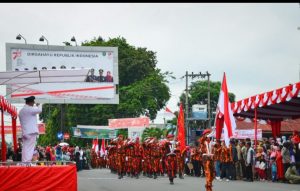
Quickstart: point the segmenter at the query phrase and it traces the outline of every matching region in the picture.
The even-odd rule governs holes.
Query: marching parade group
[[[141,144],[139,138],[131,139],[124,139],[123,135],[119,135],[116,139],[112,140],[106,149],[107,151],[106,159],[102,159],[102,161],[106,160],[106,165],[112,172],[117,174],[119,179],[121,179],[126,175],[138,179],[141,174],[150,178],[156,179],[159,176],[163,176],[167,173],[171,185],[174,184],[174,179],[178,175],[180,179],[184,179],[185,169],[185,165],[188,147],[182,150],[179,141],[174,140],[174,135],[169,135],[164,139],[159,140],[154,137],[148,137]],[[193,150],[191,154],[193,158],[198,157],[202,157],[203,165],[205,169],[205,175],[208,179],[206,185],[209,191],[212,186],[212,181],[215,177],[213,161],[213,154],[210,153],[210,145],[208,141],[210,139],[205,136],[211,132],[210,130],[205,130],[199,141],[199,150]],[[91,162],[93,167],[97,166],[97,155],[95,151],[91,151]],[[99,161],[101,167],[103,163],[104,162]]]

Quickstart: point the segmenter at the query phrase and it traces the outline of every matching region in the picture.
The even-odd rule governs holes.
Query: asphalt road
[[[185,179],[181,179],[177,178],[174,179],[174,185],[170,185],[167,177],[165,176],[163,177],[159,176],[158,179],[152,179],[142,176],[138,179],[128,177],[124,177],[124,179],[118,180],[116,174],[112,174],[108,169],[94,169],[92,170],[85,170],[78,172],[78,191],[205,191],[205,178],[200,178],[185,176]],[[212,183],[214,184],[213,191],[300,191],[300,185],[296,185],[280,183],[264,182],[257,182],[231,181],[227,182],[223,181],[221,182],[216,180]]]

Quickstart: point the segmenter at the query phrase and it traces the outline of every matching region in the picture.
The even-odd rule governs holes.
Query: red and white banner
[[[102,142],[100,151],[100,155],[101,157],[105,155],[105,139],[102,139]]]
[[[93,138],[92,149],[93,150],[97,153],[98,153],[99,149],[98,139],[96,139],[94,140]]]
[[[110,128],[121,129],[125,128],[140,127],[148,127],[150,122],[150,119],[147,117],[142,117],[140,118],[129,118],[113,119],[109,119],[109,126]]]
[[[246,130],[236,130],[233,137],[236,139],[243,139],[250,138],[251,140],[255,140],[255,129],[248,129]],[[257,129],[257,140],[262,140],[262,129]]]
[[[271,91],[270,91],[253,96],[236,102],[231,104],[231,107],[234,113],[239,113],[243,111],[247,111],[256,108],[260,107],[264,107],[273,104],[280,103],[291,100],[293,98],[298,96],[299,98],[300,86],[300,82],[297,83],[288,85],[288,86]],[[264,112],[268,113],[273,110],[268,110],[270,111],[266,111]]]
[[[5,124],[4,129],[5,134],[12,134],[12,126],[10,125],[6,125]],[[39,133],[40,134],[45,134],[45,124],[43,123],[39,124],[38,123]],[[20,125],[17,125],[17,134],[21,134],[22,130]]]

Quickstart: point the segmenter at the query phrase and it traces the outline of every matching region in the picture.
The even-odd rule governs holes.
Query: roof
[[[295,130],[300,130],[300,119],[290,120],[291,119],[282,121],[281,126],[281,131],[284,132],[292,132]],[[253,121],[249,122],[248,123],[245,119],[244,121],[236,120],[237,129],[241,130],[250,129],[254,129],[254,123]],[[259,121],[257,124],[257,128],[260,129],[261,129],[265,132],[270,132],[272,131],[271,126],[270,124],[261,124]]]
[[[297,83],[293,84],[274,90],[252,96],[248,98],[241,100],[231,104],[231,107],[233,111],[234,116],[238,117],[236,116],[251,118],[255,118],[255,114],[254,112],[256,108],[257,114],[257,119],[278,120],[291,119],[295,119],[300,118],[300,82]]]

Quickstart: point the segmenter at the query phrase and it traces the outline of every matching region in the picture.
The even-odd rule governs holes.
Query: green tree
[[[172,77],[170,72],[163,72],[157,68],[157,64],[156,53],[146,48],[135,47],[127,43],[126,39],[121,37],[113,38],[106,41],[100,37],[82,43],[82,46],[103,46],[118,47],[119,79],[119,105],[87,104],[86,105],[70,104],[66,105],[65,110],[64,127],[63,132],[71,132],[71,128],[78,124],[95,125],[108,125],[108,119],[114,118],[138,117],[141,115],[146,115],[152,120],[156,118],[157,112],[165,106],[170,97],[170,91],[168,86],[166,85],[168,77]],[[51,111],[47,110],[49,104],[44,104],[44,108],[41,117],[46,123],[46,135],[39,138],[39,143],[46,144],[52,143],[57,141],[56,135],[58,130],[60,127],[60,114],[59,110],[60,106],[55,104],[50,104]],[[70,142],[84,144],[77,138],[71,138]],[[66,41],[65,45],[69,45]]]

